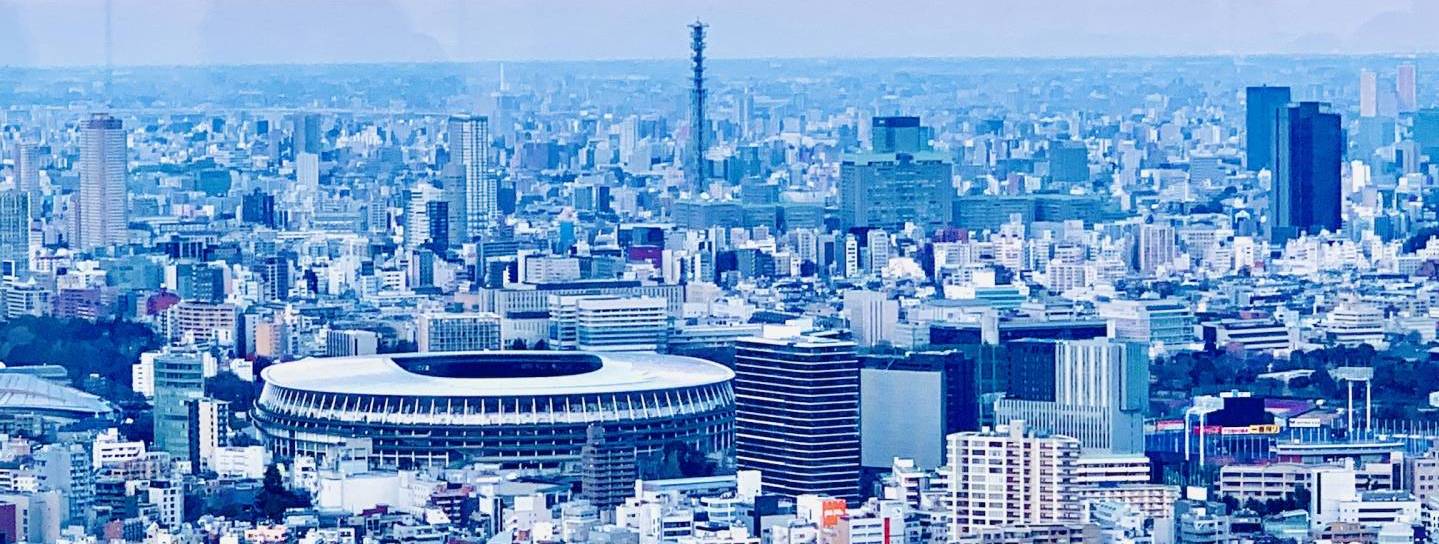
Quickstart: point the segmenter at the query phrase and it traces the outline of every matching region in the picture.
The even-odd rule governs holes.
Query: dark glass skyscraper
[[[855,501],[859,499],[860,448],[859,417],[860,370],[854,343],[822,337],[798,336],[787,338],[747,338],[737,341],[734,388],[736,400],[736,457],[739,470],[762,470],[766,492],[792,497],[804,494],[818,494]]]
[[[1267,169],[1274,170],[1274,160],[1275,124],[1279,111],[1287,107],[1291,99],[1290,87],[1259,86],[1246,88],[1246,166],[1249,171],[1256,171]]]
[[[1322,230],[1337,231],[1341,224],[1341,167],[1344,145],[1340,114],[1330,111],[1329,105],[1316,102],[1303,102],[1283,109],[1276,118],[1274,183],[1270,198],[1270,212],[1271,239],[1278,241],[1289,239],[1302,232],[1316,233]]]

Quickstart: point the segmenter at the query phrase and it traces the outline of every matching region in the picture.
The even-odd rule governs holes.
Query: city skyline
[[[0,543],[113,544],[1437,544],[1439,515],[1439,55],[1363,55],[1370,48],[1424,49],[1439,8],[1404,1],[1016,2],[781,3],[618,0],[602,3],[88,0],[0,3],[0,54],[39,63],[103,59],[108,68],[1,69],[0,194]],[[660,59],[471,63],[470,57],[572,54]],[[1124,57],[874,58],[867,54],[1119,54]],[[1229,47],[1305,51],[1267,56],[1162,56]],[[260,60],[343,64],[180,65]]]

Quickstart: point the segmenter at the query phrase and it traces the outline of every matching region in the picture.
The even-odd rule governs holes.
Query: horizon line
[[[1397,60],[1415,60],[1426,57],[1439,58],[1439,51],[1405,52],[1398,51],[1353,53],[1331,52],[1186,53],[1164,54],[1093,54],[1071,55],[979,55],[965,56],[943,55],[896,55],[824,57],[820,56],[770,57],[706,57],[708,62],[845,61],[922,60],[937,61],[1023,60],[1028,61],[1062,60],[1221,59],[1266,58],[1346,58],[1387,57]],[[611,58],[487,59],[457,60],[404,60],[287,62],[283,61],[231,63],[174,63],[72,64],[32,65],[0,63],[0,70],[35,70],[39,71],[177,68],[249,68],[272,67],[309,67],[427,65],[531,64],[680,63],[688,63],[688,57],[616,57]]]

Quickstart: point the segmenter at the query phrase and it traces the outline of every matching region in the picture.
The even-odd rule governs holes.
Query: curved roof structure
[[[471,397],[613,393],[671,389],[728,382],[734,378],[734,372],[720,364],[696,358],[648,353],[595,353],[528,351],[492,351],[484,352],[418,353],[306,359],[267,367],[261,373],[265,383],[286,389],[328,393],[380,395]]]
[[[0,374],[0,412],[37,412],[79,419],[88,417],[103,416],[113,414],[115,409],[110,403],[97,396],[47,380],[36,375],[6,372]]]

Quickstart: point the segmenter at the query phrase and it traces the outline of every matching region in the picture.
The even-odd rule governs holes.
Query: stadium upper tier
[[[261,372],[265,385],[254,414],[271,452],[283,458],[299,455],[323,456],[350,438],[371,438],[375,463],[401,467],[458,462],[494,462],[512,466],[551,467],[578,460],[588,425],[604,425],[608,435],[633,442],[639,454],[657,452],[670,442],[684,442],[705,452],[727,449],[732,445],[733,372],[721,365],[698,359],[649,353],[605,353],[500,351],[315,358],[271,366]]]

